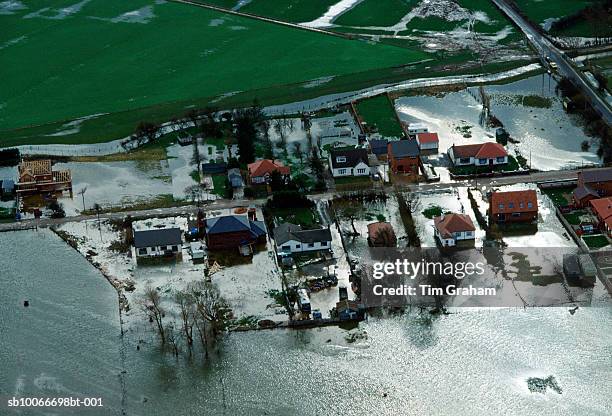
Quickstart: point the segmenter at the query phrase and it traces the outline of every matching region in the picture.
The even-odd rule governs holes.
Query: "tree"
[[[65,211],[63,206],[64,205],[60,203],[55,199],[53,199],[46,207],[52,211],[51,215],[51,218],[64,218],[65,216]]]
[[[151,143],[155,141],[161,128],[161,126],[157,124],[143,121],[138,124],[136,128],[135,132],[131,137],[136,141],[138,146],[139,146],[145,143]]]
[[[325,185],[324,170],[325,170],[324,166],[318,155],[317,147],[313,147],[310,156],[309,161],[309,165],[312,173],[315,177],[317,182],[315,187],[318,189],[324,189]]]
[[[208,331],[212,331],[213,339],[224,330],[228,319],[230,310],[227,303],[221,296],[218,288],[209,282],[201,281],[192,284],[189,288],[189,292],[193,299],[195,311],[193,317],[193,323],[197,330],[205,355],[208,356],[208,344],[209,342]]]
[[[175,301],[179,308],[179,313],[181,321],[181,329],[184,336],[190,352],[193,344],[193,330],[196,311],[194,298],[192,294],[186,291],[180,291],[175,296]]]
[[[238,145],[240,155],[239,156],[240,162],[244,164],[252,163],[255,159],[255,149],[254,142],[256,138],[257,132],[256,126],[257,122],[253,114],[253,112],[248,109],[241,109],[234,112],[234,121],[236,125],[236,131],[235,133]]]
[[[598,84],[598,90],[601,92],[605,91],[608,87],[608,81],[607,77],[600,72],[598,71],[593,71],[593,75],[596,80]]]
[[[147,315],[151,322],[155,322],[157,331],[160,337],[162,345],[166,343],[166,333],[164,326],[163,317],[165,316],[165,312],[161,305],[161,298],[157,290],[149,286],[147,286],[144,293],[142,303],[141,303],[143,310]]]
[[[352,200],[346,200],[336,201],[334,204],[334,209],[336,213],[339,217],[350,221],[351,226],[353,231],[351,236],[358,236],[359,234],[355,226],[354,222],[358,217],[358,215],[361,211],[361,207],[359,204],[355,204]]]
[[[300,142],[295,142],[293,146],[294,146],[293,152],[295,157],[299,159],[300,163],[300,165],[303,161],[303,155],[302,146]]]

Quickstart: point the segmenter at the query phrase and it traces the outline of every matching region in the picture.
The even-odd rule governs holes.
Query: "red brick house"
[[[420,162],[420,152],[416,140],[409,139],[409,140],[392,141],[388,143],[388,154],[389,166],[394,173],[402,173],[414,175],[418,175]]]
[[[290,176],[290,168],[283,165],[281,161],[267,159],[263,159],[247,165],[248,169],[249,182],[254,185],[267,184],[270,180],[272,173],[278,171],[282,177],[287,178]]]
[[[589,204],[593,212],[597,216],[599,223],[599,228],[611,235],[612,229],[612,197],[606,197],[608,198],[603,198],[591,200]]]
[[[266,229],[263,222],[249,219],[247,215],[228,215],[205,220],[205,238],[207,246],[209,250],[214,250],[235,249],[266,241]]]
[[[519,191],[493,192],[490,197],[489,204],[489,223],[498,223],[533,222],[537,220],[538,212],[538,205],[537,194],[535,190],[523,190]]]
[[[573,200],[575,205],[579,207],[588,206],[589,201],[604,197],[612,196],[612,168],[606,168],[602,169],[596,169],[586,170],[578,172],[577,187],[573,193]]]

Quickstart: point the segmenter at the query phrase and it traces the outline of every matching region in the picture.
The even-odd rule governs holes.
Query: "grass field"
[[[42,5],[0,14],[0,55],[3,86],[0,92],[0,139],[3,145],[10,139],[14,145],[36,136],[44,142],[73,143],[71,133],[44,139],[49,132],[67,130],[59,120],[69,121],[81,117],[92,117],[80,123],[80,129],[94,128],[88,135],[92,142],[103,141],[99,135],[118,137],[135,126],[139,119],[164,119],[170,115],[182,115],[191,104],[211,101],[213,97],[230,92],[259,90],[334,75],[345,75],[401,65],[427,58],[428,54],[418,51],[319,34],[179,4],[137,0],[129,2],[93,0],[79,3],[82,7],[75,12],[74,0],[49,0]],[[18,128],[53,123],[25,132]],[[73,13],[67,15],[64,9],[71,5]]]
[[[590,249],[596,249],[605,247],[609,245],[609,241],[608,240],[605,236],[601,235],[596,235],[592,236],[583,236],[582,238],[583,240]]]
[[[273,18],[279,20],[295,23],[309,22],[316,19],[324,14],[330,7],[338,2],[338,0],[252,0],[244,3],[240,8],[234,10],[246,13]],[[216,5],[233,10],[238,4],[240,0],[196,0],[202,3]]]
[[[364,0],[353,8],[338,17],[333,23],[346,26],[392,26],[398,23],[419,1],[417,0]]]
[[[360,101],[356,105],[358,113],[367,124],[371,126],[375,125],[381,135],[388,137],[401,137],[403,132],[398,120],[394,109],[389,99],[386,95],[380,95],[375,97]]]
[[[592,0],[554,0],[554,7],[551,2],[540,0],[514,0],[517,5],[533,22],[542,24],[547,18],[560,18],[575,13],[584,8],[592,4]]]

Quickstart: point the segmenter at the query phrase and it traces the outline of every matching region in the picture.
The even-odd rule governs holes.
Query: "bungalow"
[[[468,215],[451,213],[452,214],[444,214],[434,218],[435,237],[437,238],[442,246],[455,246],[459,240],[475,240],[475,227],[471,219]]]
[[[388,139],[370,139],[369,142],[370,152],[375,155],[380,159],[386,159],[387,155]]]
[[[227,174],[229,182],[232,188],[237,189],[235,188],[240,188],[244,187],[244,183],[240,172],[240,169],[236,168],[233,168],[228,170],[228,174]]]
[[[537,220],[538,208],[537,194],[535,190],[523,190],[519,191],[492,192],[490,196],[489,217],[489,223],[495,223],[522,222],[532,222]]]
[[[333,177],[360,176],[370,176],[370,168],[367,151],[364,149],[347,149],[345,150],[333,150],[330,152],[329,161]]]
[[[439,139],[437,133],[431,133],[420,133],[416,134],[416,140],[420,150],[423,151],[433,151],[437,152],[439,145]]]
[[[487,142],[481,144],[459,145],[453,145],[448,150],[448,155],[455,166],[475,165],[476,166],[491,166],[504,164],[508,163],[508,155],[506,150],[501,144],[492,142]]]
[[[611,235],[612,231],[612,197],[606,197],[608,198],[603,198],[591,200],[589,204],[593,212],[598,218],[600,228],[604,231]]]
[[[266,230],[263,222],[249,219],[247,215],[229,215],[206,219],[205,222],[205,239],[209,250],[235,249],[261,242],[265,242],[266,236]]]
[[[330,250],[332,238],[329,228],[320,228],[305,230],[299,225],[288,223],[284,223],[274,228],[274,238],[277,248],[278,254],[290,254],[306,252],[310,252],[324,250]]]
[[[281,161],[267,159],[263,159],[247,165],[250,184],[257,185],[266,184],[270,182],[272,173],[275,172],[279,172],[284,179],[288,179],[290,175],[290,168],[283,165]]]
[[[169,228],[157,228],[134,230],[133,234],[134,244],[136,255],[136,259],[162,257],[175,257],[181,254],[180,248],[182,244],[182,233],[180,228],[175,227]]]
[[[420,151],[417,142],[414,140],[401,140],[388,143],[388,155],[390,168],[395,173],[405,173],[414,175],[418,175],[419,167],[419,157]]]
[[[376,222],[374,223],[368,224],[368,236],[367,240],[369,246],[374,247],[396,247],[397,243],[396,235],[390,223],[386,222]]]
[[[579,171],[577,175],[577,187],[574,191],[573,198],[575,205],[580,207],[587,206],[590,200],[608,196],[612,196],[612,168],[606,168],[602,169],[595,169]]]

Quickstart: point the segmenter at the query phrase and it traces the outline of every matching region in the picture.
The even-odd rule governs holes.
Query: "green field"
[[[535,23],[544,23],[545,20],[549,18],[558,18],[573,14],[586,7],[592,4],[593,0],[555,0],[553,6],[550,1],[540,0],[514,0],[517,5],[521,10],[526,15]]]
[[[381,135],[388,137],[402,137],[403,131],[398,120],[394,109],[389,99],[386,95],[380,95],[375,97],[360,101],[356,105],[358,113],[369,126],[375,125]]]
[[[335,24],[347,26],[392,26],[398,23],[415,5],[419,3],[419,0],[365,0],[351,9],[339,16],[334,22]]]
[[[269,102],[287,102],[296,94],[274,87],[334,75],[348,85],[348,75],[371,79],[367,74],[428,58],[428,53],[314,33],[181,4],[135,0],[130,2],[94,0],[82,3],[79,11],[57,19],[62,8],[74,5],[74,0],[48,0],[27,9],[0,14],[0,55],[3,86],[0,92],[0,144],[4,146],[22,143],[65,143],[106,141],[128,135],[140,119],[163,121],[182,114],[193,105],[204,105],[224,93],[242,91],[239,99],[243,102],[260,96]],[[62,124],[80,117],[93,117],[82,122],[76,132],[69,133],[70,127]]]
[[[279,20],[296,23],[308,22],[316,19],[324,14],[332,5],[336,4],[340,0],[250,0],[236,11],[273,18]],[[239,0],[196,0],[202,3],[217,5],[225,8],[232,9],[238,4]]]

